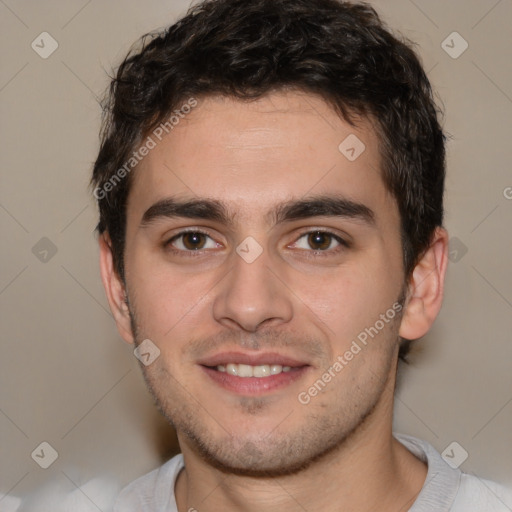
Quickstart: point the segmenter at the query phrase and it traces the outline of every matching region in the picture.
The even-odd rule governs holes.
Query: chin
[[[296,474],[308,468],[318,460],[337,450],[351,433],[344,434],[342,429],[338,429],[329,436],[317,436],[318,431],[307,430],[291,432],[277,436],[275,426],[266,434],[262,435],[261,431],[248,435],[247,430],[231,437],[221,436],[215,439],[210,434],[205,437],[189,431],[186,435],[186,443],[189,448],[194,451],[206,462],[226,474],[255,477],[277,477]]]

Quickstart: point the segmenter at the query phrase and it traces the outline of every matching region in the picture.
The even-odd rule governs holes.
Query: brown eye
[[[336,255],[344,250],[349,248],[351,246],[344,239],[337,235],[328,231],[318,229],[306,232],[301,235],[293,245],[293,247],[301,250],[301,253],[309,257],[326,257]]]
[[[164,244],[171,249],[184,253],[198,251],[205,249],[213,249],[217,247],[217,244],[212,240],[210,236],[205,233],[198,231],[186,231],[177,234]]]
[[[182,235],[184,247],[189,250],[198,250],[204,247],[205,241],[205,235],[201,233],[197,232],[189,232]]]
[[[315,231],[308,234],[308,243],[310,247],[316,250],[326,250],[330,247],[333,237],[331,234],[324,232],[319,231]]]

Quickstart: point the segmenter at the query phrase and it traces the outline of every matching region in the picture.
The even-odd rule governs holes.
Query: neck
[[[182,438],[180,440],[186,468],[181,472],[176,483],[175,492],[179,512],[184,512],[195,509],[200,512],[227,511],[249,512],[275,509],[284,512],[308,510],[359,512],[374,510],[384,512],[409,509],[420,491],[425,480],[427,472],[426,466],[393,438],[391,429],[393,397],[391,392],[386,392],[372,413],[359,428],[338,447],[299,472],[281,477],[259,478],[224,473],[208,464]]]

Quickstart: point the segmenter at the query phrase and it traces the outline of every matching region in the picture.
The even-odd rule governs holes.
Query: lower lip
[[[291,384],[304,376],[310,367],[305,366],[290,370],[289,372],[282,372],[279,374],[261,378],[255,377],[239,377],[204,366],[201,366],[208,376],[216,383],[223,388],[237,394],[252,396],[261,395],[281,389]]]

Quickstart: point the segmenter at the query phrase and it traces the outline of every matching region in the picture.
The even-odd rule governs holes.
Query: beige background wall
[[[188,7],[188,0],[114,1],[0,0],[0,119],[2,184],[0,199],[2,246],[0,292],[2,334],[0,365],[0,511],[110,510],[117,488],[161,463],[173,450],[172,432],[154,409],[129,346],[118,336],[100,283],[94,229],[97,214],[86,187],[97,149],[100,109],[96,100],[108,84],[106,75],[140,34],[170,23]],[[455,440],[470,454],[462,466],[465,471],[512,485],[512,273],[511,268],[512,184],[511,159],[512,73],[510,62],[512,7],[511,0],[373,0],[374,5],[391,25],[418,43],[427,71],[446,108],[446,127],[452,138],[448,146],[449,164],[446,195],[447,225],[453,238],[444,309],[431,333],[420,343],[413,364],[403,372],[397,397],[395,430],[428,439],[440,452]],[[58,458],[47,470],[40,467],[30,455],[44,441],[58,451]],[[43,44],[36,37],[45,30],[58,42],[58,49],[45,60],[30,46],[35,38],[40,54],[52,49],[47,35]],[[470,46],[456,59],[465,42],[456,35],[446,40],[451,57],[440,44],[456,30]],[[48,462],[52,450],[43,447]]]

